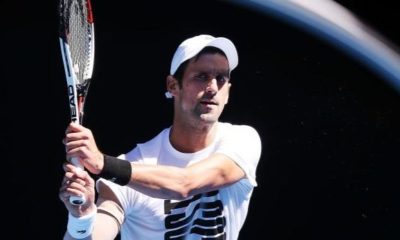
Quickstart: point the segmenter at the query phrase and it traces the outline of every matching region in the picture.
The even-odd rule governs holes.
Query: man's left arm
[[[249,178],[250,182],[255,186],[255,171],[261,152],[261,144],[260,139],[256,131],[251,128],[244,128],[246,131],[239,132],[239,135],[227,139],[214,154],[185,168],[159,165],[149,165],[138,163],[123,162],[124,166],[112,167],[112,169],[126,169],[130,167],[131,171],[128,176],[124,177],[126,184],[136,190],[150,196],[166,199],[182,199],[200,193],[211,191],[234,183],[245,177]],[[84,166],[91,172],[95,174],[101,174],[104,170],[104,156],[98,149],[95,143],[92,133],[87,129],[79,125],[72,124],[70,131],[73,134],[67,135],[67,149],[71,150],[66,152],[69,157],[76,157],[80,158]],[[112,158],[113,165],[120,165],[120,160]],[[80,139],[76,141],[71,141],[71,139]],[[125,176],[127,171],[124,171]]]
[[[172,166],[154,165],[138,164],[132,163],[132,171],[131,178],[128,185],[138,191],[150,196],[166,199],[183,199],[196,194],[215,190],[233,183],[241,179],[245,176],[245,172],[229,157],[221,153],[216,153],[203,160],[197,162],[185,168],[174,167]]]

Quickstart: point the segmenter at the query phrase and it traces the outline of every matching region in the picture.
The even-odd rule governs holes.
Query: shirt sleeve
[[[232,128],[224,134],[216,150],[217,153],[221,153],[226,155],[235,161],[236,164],[243,169],[249,182],[254,186],[257,186],[256,177],[256,170],[261,154],[261,141],[260,137],[258,133],[253,127],[245,125],[232,125]]]
[[[100,181],[101,182],[110,188],[116,196],[120,202],[123,209],[124,209],[125,213],[130,212],[132,207],[137,200],[138,196],[138,193],[134,190],[127,186],[121,186],[105,179],[101,178],[99,178],[96,183],[96,188],[97,192],[99,189],[98,185]],[[124,160],[132,162],[133,161],[138,161],[140,158],[140,153],[138,149],[139,148],[134,148],[134,149],[126,154],[122,154],[118,156],[118,158]]]

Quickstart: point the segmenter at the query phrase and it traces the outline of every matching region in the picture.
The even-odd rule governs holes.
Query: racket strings
[[[67,41],[69,44],[71,55],[72,63],[72,67],[75,74],[77,78],[79,84],[83,84],[86,80],[90,78],[92,61],[91,55],[94,50],[92,46],[92,40],[93,36],[91,23],[88,22],[88,17],[90,17],[85,0],[68,0],[68,7],[65,9],[70,12],[64,15],[69,17],[65,19],[68,28],[66,33]]]

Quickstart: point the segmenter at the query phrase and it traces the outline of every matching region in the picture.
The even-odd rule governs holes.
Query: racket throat
[[[89,84],[89,81],[85,81],[83,84],[79,84],[75,87],[77,87],[77,102],[79,114],[78,115],[79,123],[82,124],[84,112],[84,105],[86,96],[87,96]]]

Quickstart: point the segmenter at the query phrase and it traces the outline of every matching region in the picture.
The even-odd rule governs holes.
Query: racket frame
[[[87,11],[87,21],[90,26],[87,33],[89,37],[89,57],[87,63],[83,68],[84,72],[82,81],[80,83],[76,74],[76,70],[72,60],[70,48],[67,40],[66,23],[65,24],[62,14],[65,12],[61,11],[60,15],[61,19],[60,35],[59,39],[66,80],[67,84],[68,98],[70,110],[70,115],[71,121],[82,124],[83,117],[84,113],[83,109],[92,76],[94,65],[94,23],[92,9],[90,0],[86,0]],[[83,197],[76,196],[70,196],[70,203],[76,205],[84,204],[87,200]],[[78,158],[72,158],[70,161],[79,169],[84,170],[84,166],[80,162]],[[61,0],[60,4],[64,4],[64,0]],[[60,8],[65,7],[60,5]]]

